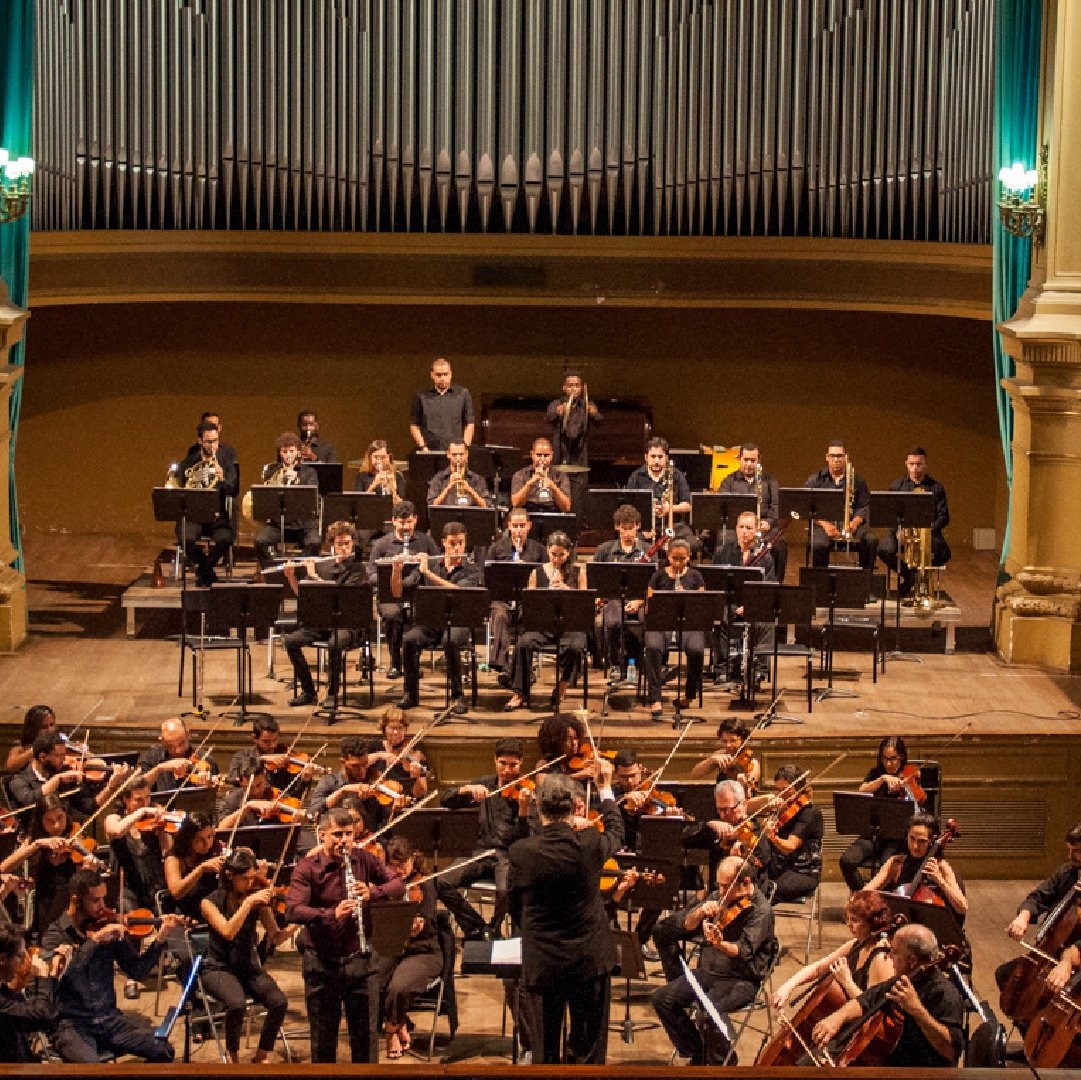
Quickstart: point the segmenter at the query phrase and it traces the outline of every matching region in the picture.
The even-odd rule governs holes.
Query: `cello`
[[[953,818],[947,820],[946,826],[930,846],[911,881],[896,888],[896,894],[917,902],[934,904],[938,906],[946,906],[945,899],[937,892],[923,882],[926,867],[930,860],[941,858],[943,851],[948,843],[959,836],[959,827]]]
[[[1025,1035],[1024,1048],[1026,1059],[1032,1067],[1042,1069],[1075,1068],[1081,1065],[1081,1046],[1076,1039],[1081,1032],[1081,974],[1075,974],[1062,991],[1054,995],[1034,1017]]]

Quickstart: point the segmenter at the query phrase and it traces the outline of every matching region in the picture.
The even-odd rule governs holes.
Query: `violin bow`
[[[104,702],[104,696],[100,696],[97,700],[85,714],[65,738],[70,741],[78,730],[83,726],[87,724],[90,718]]]
[[[233,844],[239,824],[244,815],[242,810],[248,801],[255,773],[253,771],[249,778],[244,794],[237,812],[236,818],[230,833],[228,842],[226,846],[226,850],[231,852],[233,849]]]
[[[366,847],[377,839],[395,825],[399,824],[413,813],[420,809],[435,797],[437,792],[433,791],[404,812],[399,818],[390,821],[378,830],[365,837],[360,841],[359,846]]]
[[[383,775],[388,774],[394,766],[404,759],[419,741],[431,730],[441,722],[445,715],[449,715],[453,707],[438,714],[427,724],[423,727],[409,740],[401,751],[384,766]]]
[[[190,757],[203,762],[207,762],[214,748],[201,753],[212,735],[220,726],[227,712],[231,710],[239,698],[237,694],[226,709],[218,713],[213,723],[202,739],[192,751]],[[189,783],[192,770],[189,771],[182,779],[165,807],[166,812],[170,809],[180,793]]]
[[[646,792],[647,798],[651,796],[664,772],[670,763],[682,742],[691,729],[694,723],[699,722],[694,718],[690,718],[683,727],[674,743],[665,760],[652,776],[650,785]]]
[[[109,806],[115,799],[139,777],[143,775],[143,770],[137,767],[102,804],[95,812],[82,823],[80,827],[69,839],[73,841],[79,839],[87,829]]]
[[[587,708],[576,709],[575,714],[579,719],[584,727],[592,749],[594,763],[596,764],[599,759],[598,747],[589,722],[589,714]],[[586,815],[589,812],[592,792],[592,785],[586,783],[585,788],[585,799]]]
[[[310,712],[291,742],[287,748],[285,754],[287,758],[291,756],[297,744],[314,717],[320,706],[316,705]]]
[[[777,1010],[777,1014],[782,1023],[791,1033],[814,1065],[820,1067],[824,1064],[832,1068],[836,1066],[826,1046],[818,1052],[808,1044],[783,1010]]]
[[[489,793],[489,797],[500,794],[511,787],[543,771],[547,770],[553,765],[567,758],[566,753],[543,764],[536,767],[528,773],[519,776],[513,780],[508,782]]]
[[[486,858],[498,854],[497,849],[491,848],[457,863],[456,862],[440,870],[435,871],[414,881],[410,882],[411,885],[421,885],[453,870],[465,867]]]
[[[282,790],[274,801],[276,805],[280,804],[288,794],[291,788],[300,780],[304,773],[304,769],[299,769],[296,774]],[[308,764],[314,764],[316,758],[320,756],[326,749],[328,743],[324,742],[320,748],[313,754],[309,757]]]
[[[213,751],[213,746],[200,755],[200,750],[192,750],[192,756],[195,760],[191,762],[193,766],[180,781],[169,800],[164,806],[165,811],[169,811],[178,797],[182,790],[189,786],[194,786],[191,782],[191,776],[194,771],[194,766],[199,763],[204,763],[208,762]]]
[[[938,754],[942,754],[957,741],[958,741],[965,732],[974,725],[975,720],[970,720],[962,727],[941,747],[937,751]]]

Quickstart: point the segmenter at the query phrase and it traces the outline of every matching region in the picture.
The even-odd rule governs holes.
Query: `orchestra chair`
[[[872,573],[870,598],[878,604],[878,617],[861,611],[857,613],[854,609],[844,614],[841,609],[836,609],[834,620],[834,629],[841,629],[866,632],[871,638],[873,661],[873,682],[877,683],[879,671],[885,672],[886,652],[884,645],[886,617],[887,575],[883,573]],[[827,639],[829,632],[828,624],[820,628],[820,673],[825,673]]]
[[[588,639],[585,647],[577,650],[570,650],[564,646],[557,650],[556,644],[544,645],[535,648],[536,663],[535,676],[529,689],[524,696],[526,708],[530,707],[532,691],[540,679],[543,669],[543,658],[547,656],[552,658],[554,664],[557,654],[561,656],[569,651],[577,651],[579,655],[579,668],[582,691],[582,708],[588,708],[588,689],[589,681],[588,674],[591,661],[590,649]]]
[[[349,653],[356,653],[355,669],[359,674],[359,681],[368,683],[368,708],[374,707],[375,701],[374,676],[374,662],[368,633],[362,630],[360,640],[354,645],[342,650],[339,661],[339,697],[344,703],[348,693],[347,671]],[[330,642],[314,642],[317,660],[316,682],[318,687],[326,681],[324,677],[329,675],[330,655]]]
[[[789,918],[806,921],[807,931],[804,946],[804,965],[808,965],[810,961],[812,937],[817,924],[817,948],[822,949],[822,917],[820,895],[821,882],[813,893],[795,900],[776,903],[773,907],[775,918]]]
[[[431,979],[423,992],[415,996],[410,1004],[410,1011],[429,1009],[432,1015],[432,1023],[428,1039],[427,1060],[431,1061],[434,1053],[437,1024],[440,1016],[446,1016],[449,1030],[448,1043],[455,1037],[459,1022],[454,971],[457,955],[457,949],[452,918],[449,912],[439,909],[436,915],[436,928],[442,956],[443,966],[440,974]]]
[[[199,661],[208,653],[231,651],[236,653],[238,690],[241,684],[241,663],[247,663],[247,686],[252,687],[252,672],[250,638],[243,641],[238,637],[207,634],[205,621],[210,590],[185,591],[180,623],[181,628],[179,640],[180,651],[178,689],[178,697],[183,697],[186,654],[191,653],[192,706],[196,709],[200,706],[202,688],[199,678]],[[196,616],[197,632],[191,632],[190,627],[192,615]]]
[[[737,1047],[746,1032],[751,1031],[762,1035],[762,1045],[772,1037],[774,1027],[771,1001],[772,993],[772,976],[781,958],[782,950],[778,939],[774,936],[765,972],[753,999],[748,1005],[729,1014],[733,1029],[733,1035],[728,1053],[722,1062],[721,1067],[733,1064]],[[761,1020],[756,1020],[756,1014],[766,1013],[764,1027]]]

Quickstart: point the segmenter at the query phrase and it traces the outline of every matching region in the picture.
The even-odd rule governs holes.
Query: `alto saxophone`
[[[344,881],[347,897],[353,898],[356,881],[351,861],[351,843],[342,844],[341,853],[343,860],[343,869]],[[372,953],[367,940],[364,924],[363,901],[360,897],[356,897],[357,901],[356,915],[359,945],[358,951],[361,956],[368,956]]]

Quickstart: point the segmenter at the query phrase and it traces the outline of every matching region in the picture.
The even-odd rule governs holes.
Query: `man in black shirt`
[[[204,412],[200,418],[200,424],[208,423],[218,428],[219,440],[217,455],[223,469],[227,471],[233,468],[239,469],[237,452],[234,447],[221,441],[223,434],[223,426],[220,414],[213,412]],[[200,441],[197,441],[188,448],[185,457],[198,456],[200,449]]]
[[[411,409],[410,434],[419,450],[446,450],[453,441],[461,441],[468,445],[472,443],[474,432],[474,415],[472,399],[468,389],[451,383],[453,376],[451,366],[445,358],[436,358],[431,367],[432,389],[416,392]]]
[[[849,492],[850,509],[848,538],[842,532],[843,520],[833,522],[820,519],[811,524],[812,565],[823,567],[828,566],[831,550],[844,548],[847,542],[859,551],[859,565],[864,569],[873,569],[879,540],[868,528],[870,501],[869,489],[863,477],[853,472],[851,488]],[[843,441],[835,439],[830,442],[826,456],[827,466],[806,479],[805,488],[845,491],[849,456]]]
[[[761,463],[761,449],[757,443],[749,442],[740,446],[739,469],[730,473],[722,480],[719,490],[722,493],[760,495],[760,507],[756,529],[765,536],[778,527],[780,519],[778,482],[774,476],[763,469]],[[773,539],[771,550],[777,582],[784,583],[787,562],[788,547],[786,538],[781,534]]]
[[[824,824],[821,810],[811,802],[809,791],[793,790],[792,786],[801,774],[795,764],[785,764],[774,775],[774,787],[783,801],[780,805],[783,824],[779,824],[767,835],[769,855],[766,870],[767,877],[774,882],[775,890],[771,899],[774,904],[794,901],[810,895],[817,889],[821,876]]]
[[[529,538],[531,523],[528,512],[523,508],[511,509],[508,516],[506,532],[489,547],[486,554],[486,561],[505,562],[543,563],[547,557],[545,547],[540,542]],[[490,607],[489,667],[501,673],[506,666],[511,642],[511,605],[504,600],[493,600]],[[502,683],[509,688],[509,679]]]
[[[691,499],[688,481],[682,471],[672,468],[669,475],[669,445],[663,438],[654,437],[646,445],[645,464],[631,473],[626,485],[626,490],[645,490],[651,492],[654,505],[654,520],[646,535],[653,537],[656,529],[666,529],[670,515],[674,519],[691,514]]]
[[[567,475],[552,471],[553,452],[551,442],[546,438],[534,439],[531,449],[531,465],[526,466],[514,473],[511,482],[511,506],[517,508],[523,508],[532,513],[568,513],[571,508],[571,490]]]
[[[32,961],[27,956],[22,934],[11,927],[1,927],[0,932],[0,1063],[31,1063],[39,1060],[31,1049],[29,1036],[36,1032],[50,1033],[56,1024],[56,1009],[53,1003],[56,975],[61,964],[66,961],[71,949],[65,949],[48,960],[37,958]],[[31,977],[25,990],[15,990],[10,986],[31,962]]]
[[[578,372],[568,371],[564,374],[563,396],[550,402],[547,408],[545,420],[552,428],[553,464],[572,466],[577,470],[569,474],[572,503],[580,508],[583,504],[583,497],[588,488],[588,469],[589,463],[588,440],[589,428],[602,421],[596,403],[589,400],[588,390]]]
[[[604,602],[601,612],[610,682],[618,684],[623,678],[626,659],[641,656],[641,642],[627,627],[631,621],[640,626],[640,615],[645,603],[644,596],[627,599],[622,620],[619,598],[609,599]],[[598,546],[593,556],[592,562],[641,563],[646,560],[647,548],[640,538],[641,517],[637,508],[629,504],[622,504],[613,513],[613,523],[618,537],[604,542]]]
[[[339,458],[335,445],[321,438],[319,433],[320,427],[316,413],[308,409],[299,413],[297,420],[300,444],[300,460],[307,462],[338,463]]]
[[[427,499],[428,505],[447,506],[477,506],[482,507],[487,505],[487,484],[485,478],[468,468],[468,448],[464,440],[454,439],[447,448],[448,466],[434,475],[428,484]]]
[[[285,432],[276,441],[277,461],[266,466],[262,471],[263,484],[277,486],[318,486],[318,478],[314,470],[300,461],[300,438],[292,432]],[[302,545],[304,555],[309,556],[318,555],[320,543],[317,515],[307,519],[285,521],[285,541]],[[254,544],[259,567],[264,568],[272,562],[270,548],[282,541],[279,519],[272,519],[265,523],[255,537]]]

